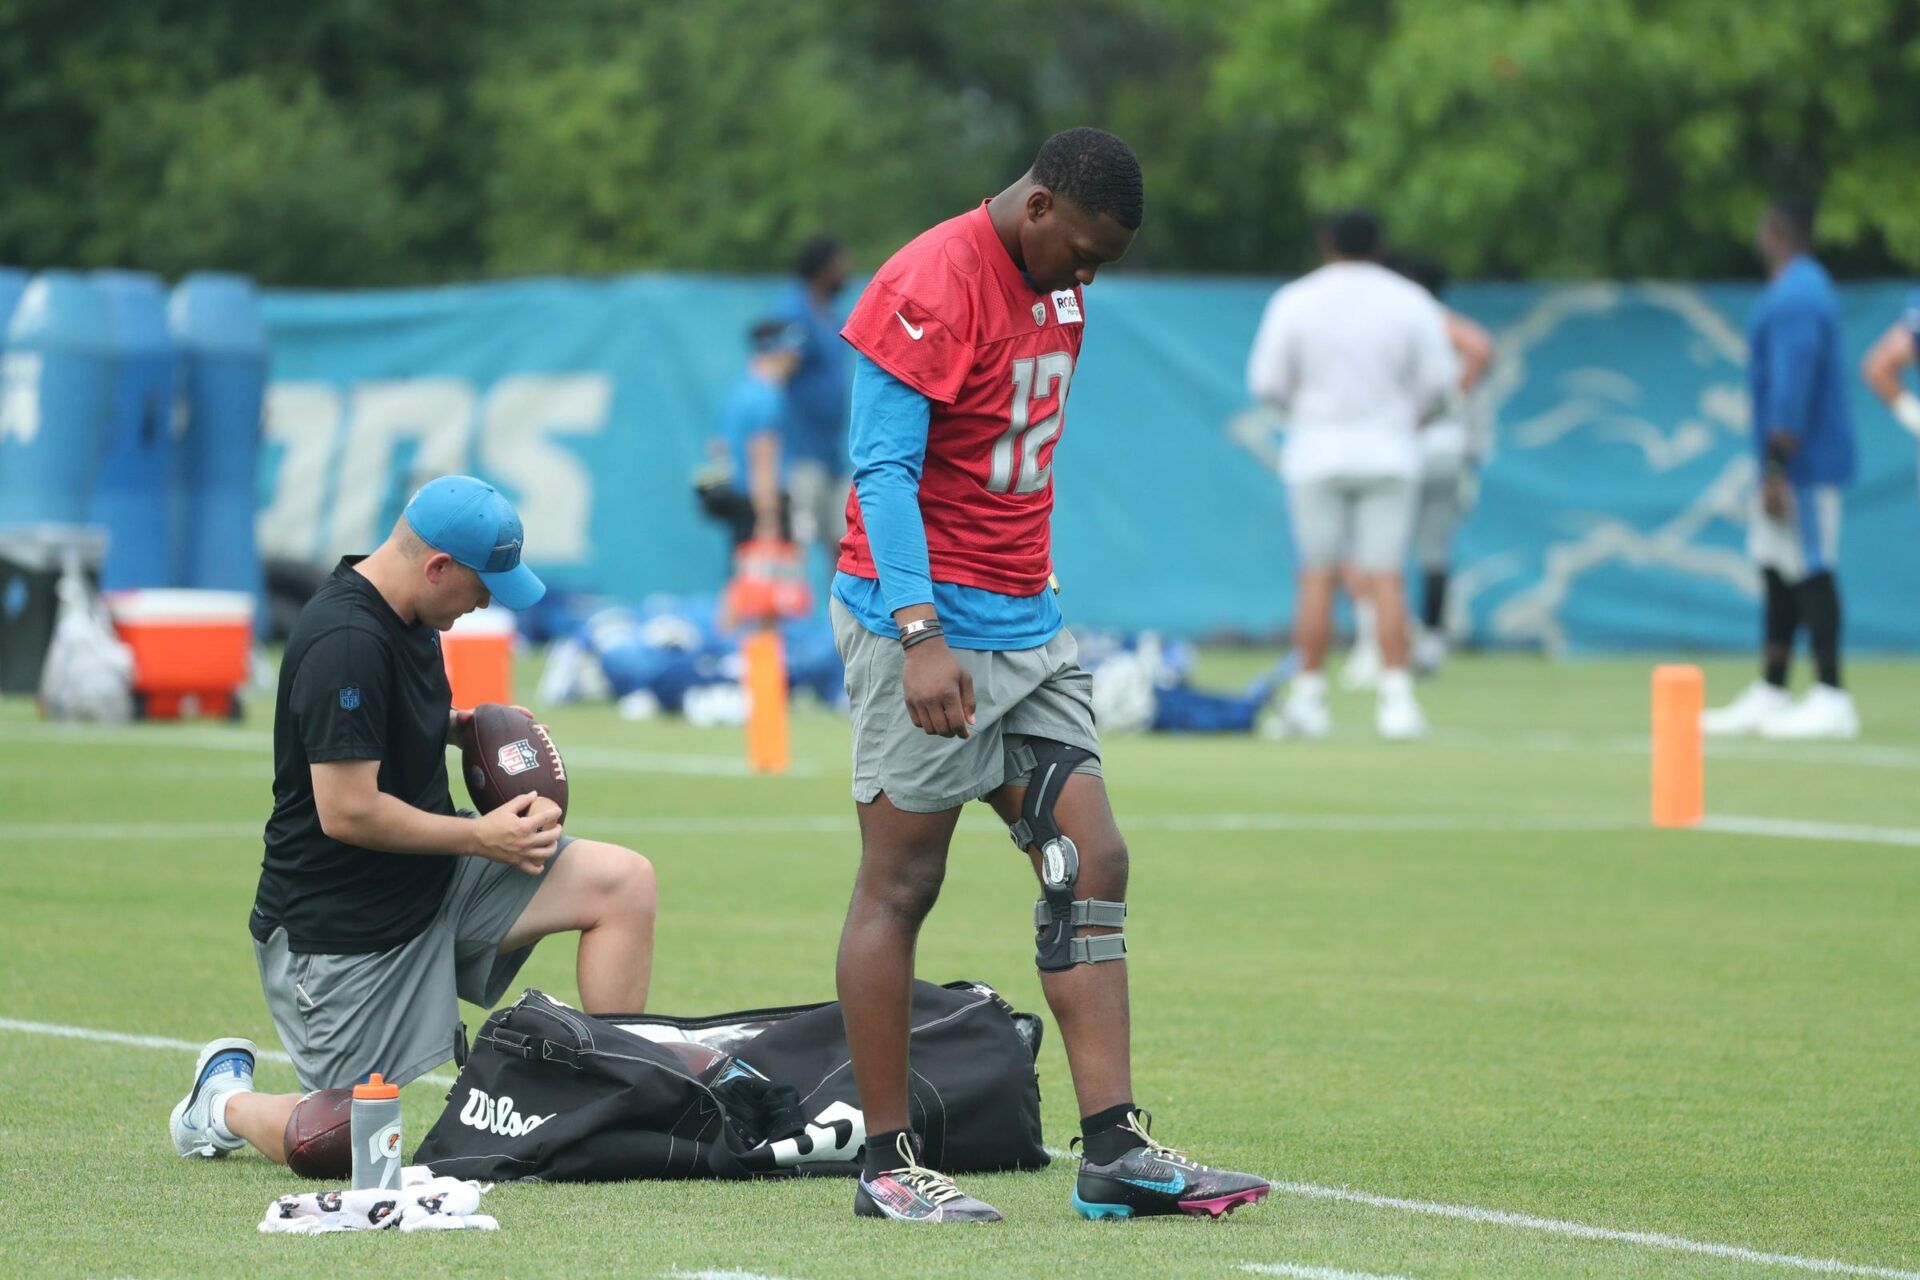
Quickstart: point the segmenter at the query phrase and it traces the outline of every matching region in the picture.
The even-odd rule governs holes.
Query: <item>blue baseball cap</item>
[[[446,476],[431,481],[416,492],[403,512],[409,525],[424,542],[476,572],[494,598],[509,609],[520,610],[536,604],[545,593],[545,585],[522,561],[523,525],[510,503],[492,486],[470,476]]]

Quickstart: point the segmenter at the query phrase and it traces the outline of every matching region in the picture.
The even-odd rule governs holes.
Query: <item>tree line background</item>
[[[1128,269],[1281,274],[1308,263],[1315,213],[1353,201],[1375,205],[1395,239],[1442,258],[1457,275],[1517,278],[1752,275],[1751,222],[1769,189],[1819,192],[1822,252],[1841,275],[1903,275],[1920,263],[1920,7],[1911,0],[819,0],[98,0],[0,0],[0,264],[239,270],[276,285],[361,286],[648,269],[778,271],[806,233],[831,228],[869,269],[912,234],[1007,184],[1053,129],[1091,122],[1133,143],[1147,172],[1148,216]]]

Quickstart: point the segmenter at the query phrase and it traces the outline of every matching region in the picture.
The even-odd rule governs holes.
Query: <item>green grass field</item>
[[[1125,738],[1108,743],[1107,776],[1131,846],[1137,1094],[1172,1143],[1285,1183],[1267,1203],[1226,1220],[1085,1224],[1070,1213],[1071,1168],[967,1180],[1009,1215],[1000,1227],[920,1232],[852,1220],[847,1182],[499,1187],[488,1199],[499,1234],[265,1239],[254,1224],[294,1179],[251,1154],[191,1165],[173,1156],[164,1122],[193,1064],[180,1048],[59,1037],[26,1022],[194,1042],[235,1033],[275,1046],[245,932],[270,778],[266,700],[245,723],[70,731],[42,725],[16,700],[0,713],[0,1273],[33,1276],[730,1274],[804,1280],[833,1276],[1607,1277],[1920,1274],[1920,666],[1860,663],[1852,671],[1869,734],[1856,745],[1738,744],[1709,754],[1709,812],[1740,830],[1658,832],[1647,828],[1646,662],[1547,663],[1509,658],[1461,662],[1425,689],[1435,739],[1393,748],[1371,738],[1369,702],[1340,697],[1327,744]],[[792,777],[739,777],[737,733],[621,722],[606,708],[557,708],[549,717],[574,775],[573,832],[633,844],[659,867],[663,892],[654,1009],[691,1014],[831,997],[833,952],[856,858],[842,721],[802,711]],[[1030,874],[984,809],[962,823],[944,896],[919,949],[922,977],[986,979],[1022,1008],[1045,1009],[1031,963]],[[1051,1033],[1041,1065],[1048,1142],[1064,1148],[1076,1118],[1062,1054]],[[545,942],[523,977],[571,1000],[571,946]],[[445,1089],[421,1082],[406,1091],[410,1147],[435,1117]],[[1258,655],[1211,655],[1207,677],[1227,683],[1252,670]],[[1724,699],[1747,678],[1744,663],[1710,665],[1709,694]],[[262,1087],[292,1088],[290,1068],[265,1063]]]

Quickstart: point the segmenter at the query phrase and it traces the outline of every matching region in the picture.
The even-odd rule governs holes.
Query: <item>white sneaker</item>
[[[1317,740],[1326,737],[1331,728],[1331,718],[1326,699],[1326,684],[1324,676],[1315,672],[1298,674],[1291,681],[1277,721],[1278,736]]]
[[[1376,644],[1357,640],[1339,674],[1339,682],[1342,689],[1349,692],[1366,690],[1374,688],[1382,670],[1380,652]]]
[[[1410,740],[1424,737],[1427,731],[1427,722],[1414,694],[1410,673],[1403,669],[1388,669],[1380,673],[1378,699],[1376,707],[1376,728],[1381,737],[1390,740]]]
[[[1846,691],[1826,684],[1814,684],[1798,702],[1766,720],[1760,727],[1761,736],[1770,739],[1821,739],[1850,740],[1859,737],[1860,725],[1854,701]]]
[[[1444,663],[1449,651],[1445,637],[1438,632],[1422,629],[1414,639],[1412,647],[1412,665],[1416,675],[1429,676],[1436,674]]]
[[[245,1145],[245,1141],[213,1122],[215,1100],[235,1092],[252,1090],[257,1049],[254,1043],[242,1037],[213,1040],[202,1050],[196,1063],[193,1088],[170,1114],[170,1131],[178,1154],[183,1157],[218,1158]]]
[[[1758,733],[1767,722],[1791,708],[1792,700],[1786,690],[1762,681],[1756,681],[1748,685],[1729,705],[1704,711],[1701,716],[1701,730],[1707,736],[1733,736]]]

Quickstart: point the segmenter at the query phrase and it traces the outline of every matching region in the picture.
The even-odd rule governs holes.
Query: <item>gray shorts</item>
[[[1350,563],[1370,572],[1397,572],[1403,569],[1412,532],[1416,502],[1416,481],[1399,475],[1364,477],[1330,477],[1291,483],[1288,490],[1297,564],[1302,569],[1327,569]]]
[[[1416,563],[1426,572],[1444,572],[1450,565],[1453,541],[1465,514],[1462,493],[1465,463],[1432,468],[1421,477],[1417,492],[1417,506],[1413,535],[1413,547]]]
[[[1838,486],[1795,486],[1787,515],[1777,519],[1766,514],[1758,491],[1752,498],[1747,544],[1749,556],[1758,568],[1774,570],[1790,585],[1837,568],[1842,512],[1842,494]]]
[[[488,1008],[502,997],[533,949],[533,944],[504,955],[498,947],[545,879],[481,857],[462,856],[439,912],[421,934],[394,949],[380,953],[341,955],[291,952],[285,929],[276,927],[265,942],[255,941],[256,958],[272,1019],[303,1090],[347,1087],[374,1070],[403,1085],[452,1058],[460,1021],[458,999]],[[563,835],[549,869],[573,839]]]
[[[845,511],[851,486],[851,478],[833,473],[824,463],[811,459],[798,459],[789,463],[787,483],[794,539],[803,545],[824,544],[832,558],[837,555],[838,543],[846,532]]]
[[[923,813],[942,812],[986,796],[1022,774],[1014,758],[1029,738],[1052,739],[1096,753],[1075,771],[1099,776],[1099,742],[1092,715],[1091,676],[1077,664],[1077,642],[1064,630],[1039,648],[1009,651],[951,650],[975,683],[976,721],[966,739],[933,736],[912,725],[902,690],[904,651],[897,640],[869,632],[835,599],[830,608],[836,641],[846,667],[846,686],[853,729],[853,798],[864,805],[883,792],[898,809]]]

